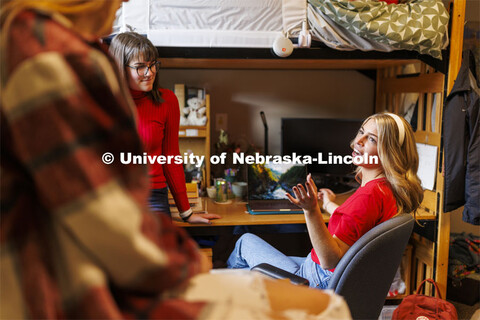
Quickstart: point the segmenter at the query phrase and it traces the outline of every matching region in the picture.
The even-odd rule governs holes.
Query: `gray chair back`
[[[339,262],[331,279],[328,288],[333,290],[338,294],[344,297],[350,309],[353,319],[378,319],[386,298],[389,289],[402,258],[405,249],[413,229],[415,219],[409,214],[401,214],[376,226],[361,237],[346,253]]]

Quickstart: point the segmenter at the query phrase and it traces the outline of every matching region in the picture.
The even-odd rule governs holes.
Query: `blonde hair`
[[[391,186],[392,191],[397,203],[398,213],[414,213],[421,203],[424,195],[420,180],[417,175],[419,161],[414,134],[410,125],[404,118],[398,117],[403,124],[404,128],[404,140],[402,144],[399,136],[400,130],[394,118],[387,113],[378,113],[369,117],[363,122],[362,126],[366,124],[371,119],[375,120],[377,126],[378,140],[377,146],[378,156],[386,178]],[[357,168],[357,175],[361,176],[361,168]]]
[[[9,29],[12,22],[19,13],[25,10],[36,10],[50,14],[54,14],[62,16],[67,20],[71,22],[78,16],[87,14],[96,15],[102,14],[105,18],[97,29],[95,35],[100,36],[105,35],[111,32],[111,28],[115,19],[115,14],[122,0],[9,0],[3,1],[0,16],[0,22],[2,27],[1,36],[1,47],[2,65],[5,66],[7,49],[6,51]],[[3,66],[2,71],[2,88],[5,83],[6,79],[5,69]]]
[[[139,59],[142,58],[146,61],[157,61],[159,57],[157,49],[155,47],[148,38],[135,32],[124,32],[115,36],[110,43],[109,52],[116,62],[120,73],[124,79],[128,82],[127,75],[125,71],[126,66],[135,58]],[[157,69],[152,89],[148,94],[153,101],[157,103],[163,102],[161,95],[159,81],[159,73]]]

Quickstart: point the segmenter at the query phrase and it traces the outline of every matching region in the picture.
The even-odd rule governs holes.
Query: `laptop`
[[[293,195],[292,187],[299,183],[304,184],[306,180],[306,167],[303,165],[281,164],[254,164],[248,166],[248,177],[247,181],[248,187],[248,198],[247,209],[250,214],[282,214],[303,213],[303,210],[290,202],[284,194],[287,192]]]

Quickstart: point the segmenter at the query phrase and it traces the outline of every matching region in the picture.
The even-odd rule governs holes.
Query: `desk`
[[[213,261],[221,261],[220,266],[224,267],[224,263],[228,258],[239,236],[233,234],[234,226],[257,225],[300,224],[305,224],[305,218],[303,213],[295,214],[252,215],[247,212],[246,207],[246,202],[235,200],[228,204],[218,204],[209,198],[202,198],[204,208],[206,212],[220,215],[222,219],[217,219],[211,220],[211,224],[191,224],[183,222],[179,217],[173,220],[176,225],[186,228],[188,233],[192,236],[216,236],[217,238],[213,247],[204,249],[208,251],[207,255],[211,256]],[[288,255],[300,256],[307,255],[311,247],[310,241],[307,233],[289,233],[281,235],[264,235],[264,239],[271,243],[281,251]],[[336,203],[342,204],[354,191],[337,195]],[[323,215],[325,222],[329,221],[329,215],[325,213]]]
[[[304,213],[296,214],[286,214],[252,215],[247,212],[246,207],[246,202],[234,200],[229,204],[218,204],[209,198],[202,198],[204,208],[207,213],[212,213],[220,215],[223,218],[212,220],[210,225],[202,224],[190,224],[174,219],[174,223],[179,226],[193,228],[215,227],[245,225],[261,225],[284,224],[305,224]],[[336,203],[340,204],[344,202],[354,191],[349,192],[337,195]],[[323,213],[324,222],[328,222],[330,215]]]

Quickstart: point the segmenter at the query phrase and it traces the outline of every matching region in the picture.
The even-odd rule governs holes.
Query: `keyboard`
[[[284,209],[301,210],[299,207],[291,203],[287,200],[251,200],[247,203],[249,204],[251,209],[254,210],[261,210],[265,211],[270,210],[279,210]]]

